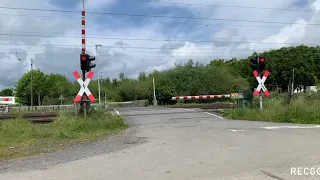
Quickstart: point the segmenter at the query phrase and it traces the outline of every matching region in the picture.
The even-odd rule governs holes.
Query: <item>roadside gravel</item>
[[[55,152],[51,153],[47,153],[35,156],[28,157],[20,159],[16,159],[4,161],[0,161],[0,173],[3,173],[19,171],[24,171],[42,169],[46,169],[54,165],[62,163],[76,160],[92,156],[99,155],[112,152],[126,148],[146,142],[145,137],[136,137],[136,128],[129,128],[121,133],[113,136],[106,139],[93,142],[85,143],[76,143],[65,145],[62,151]]]

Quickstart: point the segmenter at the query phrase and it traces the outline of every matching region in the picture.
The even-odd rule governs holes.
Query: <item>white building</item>
[[[317,92],[318,90],[317,86],[306,86],[306,91],[308,91]]]

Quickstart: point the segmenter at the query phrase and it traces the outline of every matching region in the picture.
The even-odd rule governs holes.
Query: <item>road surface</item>
[[[77,148],[67,155],[63,152],[53,155],[47,155],[40,158],[34,157],[26,160],[7,162],[1,166],[2,170],[0,176],[1,180],[94,180],[143,180],[161,180],[165,179],[180,180],[249,180],[253,179],[262,180],[284,179],[288,180],[303,179],[320,179],[320,169],[313,175],[306,175],[314,172],[312,168],[320,168],[320,159],[319,148],[320,130],[319,126],[305,125],[294,125],[246,121],[226,120],[214,114],[195,109],[137,108],[116,109],[117,112],[124,116],[130,127],[126,132],[113,140],[103,143],[93,145],[91,149],[85,148],[80,151]],[[83,157],[73,158],[74,154],[84,154],[93,149],[98,152]],[[126,139],[127,146],[121,145],[119,138]],[[118,144],[111,146],[110,144],[118,138]],[[46,166],[38,165],[45,162],[51,165]],[[296,175],[291,175],[291,170],[295,170]],[[127,139],[135,139],[131,144]],[[306,167],[311,169],[297,169],[301,167]],[[34,167],[29,169],[25,167]]]

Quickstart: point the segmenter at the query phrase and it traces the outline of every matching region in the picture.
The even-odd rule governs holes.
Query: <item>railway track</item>
[[[58,112],[29,112],[31,113],[17,114],[12,113],[4,114],[0,114],[0,121],[10,120],[14,119],[19,118],[25,119],[30,121],[33,123],[47,123],[52,122],[57,118],[58,114]]]
[[[52,122],[57,119],[58,113],[59,112],[27,112],[29,113],[18,114],[16,113],[0,114],[0,122],[8,120],[10,120],[18,118],[25,119],[30,121],[33,123],[48,123]],[[224,103],[216,103],[214,104],[193,104],[175,105],[168,106],[171,108],[191,108],[208,109],[206,110],[212,109],[210,110],[219,109],[229,109],[234,107],[235,106],[234,104]]]

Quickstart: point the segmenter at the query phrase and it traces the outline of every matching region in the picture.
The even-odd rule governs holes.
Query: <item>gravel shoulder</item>
[[[146,142],[145,138],[141,137],[137,137],[134,135],[136,132],[136,128],[129,128],[124,131],[118,134],[104,138],[94,142],[76,143],[68,144],[63,147],[63,150],[51,153],[44,153],[39,155],[18,159],[8,160],[4,161],[0,161],[0,173],[4,173],[21,171],[38,170],[48,169],[50,167],[55,165],[72,161],[89,157],[103,154],[113,152],[133,146]]]

